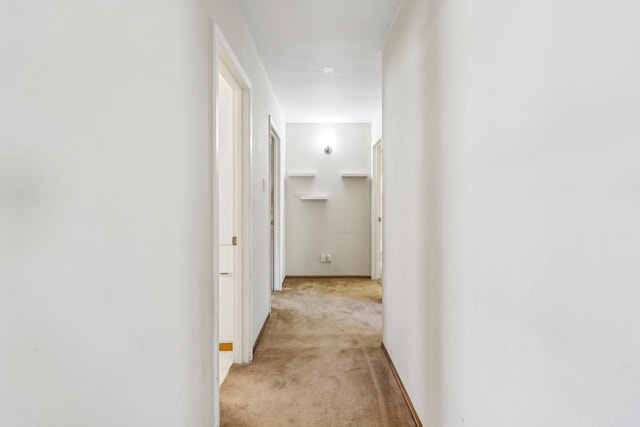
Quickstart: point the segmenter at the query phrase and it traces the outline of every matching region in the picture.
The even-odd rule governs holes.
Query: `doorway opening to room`
[[[269,121],[269,181],[270,227],[270,287],[271,291],[277,291],[282,290],[281,269],[282,262],[280,258],[281,236],[280,218],[281,216],[281,204],[280,163],[281,150],[280,143],[280,138],[274,127],[270,116]]]
[[[214,25],[213,36],[212,104],[213,110],[212,125],[213,145],[213,240],[214,256],[213,305],[214,327],[213,342],[215,351],[213,363],[215,380],[214,389],[215,420],[219,420],[219,387],[231,363],[249,363],[253,357],[250,342],[251,308],[250,310],[251,286],[249,270],[251,241],[250,170],[251,143],[250,138],[250,93],[251,83],[218,27]]]

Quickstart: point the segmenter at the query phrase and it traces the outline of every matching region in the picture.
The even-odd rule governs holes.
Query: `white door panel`
[[[231,245],[220,245],[219,260],[219,270],[221,274],[227,274],[232,276],[234,272],[234,251],[235,247]]]
[[[219,342],[224,343],[233,342],[235,329],[234,302],[234,276],[235,257],[237,246],[232,246],[232,240],[236,230],[235,217],[236,191],[235,182],[234,111],[234,90],[221,74],[219,80],[219,140],[219,210],[218,214],[219,228],[219,270],[220,274],[219,281]]]
[[[233,336],[234,332],[233,323],[234,312],[233,295],[234,290],[233,287],[233,278],[225,276],[221,274],[219,281],[219,296],[220,300],[219,313],[220,318],[219,341],[224,343],[229,342],[233,342]]]

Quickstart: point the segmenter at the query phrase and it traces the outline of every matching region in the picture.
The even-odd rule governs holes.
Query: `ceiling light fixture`
[[[326,74],[333,74],[335,71],[333,67],[326,67],[324,68],[323,69],[323,73]]]

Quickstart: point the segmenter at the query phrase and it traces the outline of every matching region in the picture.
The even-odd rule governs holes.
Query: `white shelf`
[[[328,196],[324,195],[313,195],[311,196],[300,196],[301,201],[302,200],[317,201],[324,201],[328,200]]]
[[[344,178],[367,178],[369,177],[369,173],[367,172],[342,172],[341,175]]]
[[[312,178],[316,176],[316,172],[289,172],[288,175],[289,177],[296,178],[303,178],[307,177],[308,178]]]

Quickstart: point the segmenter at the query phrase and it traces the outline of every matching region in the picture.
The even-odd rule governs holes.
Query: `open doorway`
[[[251,311],[250,307],[251,287],[249,271],[251,247],[250,172],[251,141],[250,134],[250,96],[251,84],[218,27],[213,25],[212,96],[212,136],[213,140],[212,159],[213,199],[212,219],[213,223],[213,340],[214,350],[213,363],[215,382],[213,386],[214,396],[214,418],[219,424],[219,388],[221,381],[221,354],[225,355],[226,364],[251,362],[252,356],[250,340]]]
[[[280,208],[281,193],[280,178],[281,174],[280,157],[280,138],[274,127],[270,116],[269,121],[269,139],[270,143],[269,160],[269,188],[270,210],[270,278],[271,285],[270,290],[275,291],[282,290],[281,274],[280,243],[281,245]]]
[[[382,157],[383,155],[382,142],[380,139],[373,147],[372,160],[373,158],[373,174],[372,197],[372,251],[371,264],[372,268],[371,277],[374,280],[381,280],[383,268],[383,166]]]

